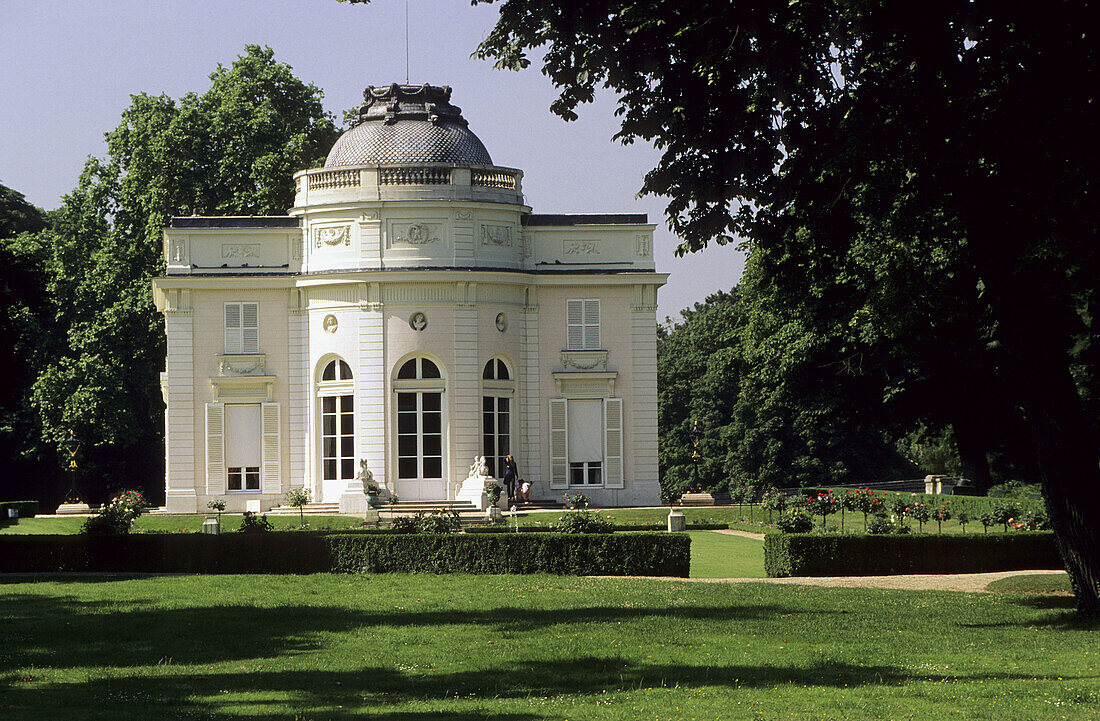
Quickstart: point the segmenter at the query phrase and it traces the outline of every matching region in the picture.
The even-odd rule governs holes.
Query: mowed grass
[[[43,516],[31,518],[20,518],[17,523],[0,525],[0,533],[17,534],[70,534],[79,533],[86,517]],[[206,514],[193,515],[143,515],[134,522],[133,533],[200,533]],[[333,530],[362,527],[362,518],[351,516],[305,516],[305,523],[312,530]],[[298,515],[290,516],[266,516],[275,529],[299,528],[301,522]],[[223,514],[221,520],[223,532],[236,531],[240,526],[243,516],[239,514]]]
[[[987,591],[1003,593],[1042,594],[1057,594],[1068,595],[1073,593],[1068,574],[1064,573],[1054,573],[1052,574],[1030,574],[1010,576],[990,582],[986,587]]]
[[[691,551],[690,578],[764,578],[763,541],[755,539],[709,531],[690,531]]]
[[[1,580],[0,713],[11,719],[303,719],[503,719],[514,721],[581,719],[1095,719],[1100,705],[1097,623],[1078,620],[1067,598],[620,579],[525,577],[315,575],[154,577],[131,579],[72,577],[36,581]]]

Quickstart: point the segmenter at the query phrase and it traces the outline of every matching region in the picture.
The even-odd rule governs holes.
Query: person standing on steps
[[[515,498],[516,488],[516,483],[518,476],[517,465],[513,456],[509,454],[505,456],[504,466],[503,483],[507,491],[509,499]]]

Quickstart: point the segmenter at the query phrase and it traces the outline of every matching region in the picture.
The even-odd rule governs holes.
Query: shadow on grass
[[[1028,627],[1047,627],[1062,630],[1092,631],[1100,630],[1100,617],[1092,616],[1083,616],[1076,611],[1076,599],[1071,596],[1017,594],[998,594],[1000,598],[1006,603],[1030,609],[1053,612],[1047,616],[1038,618],[1029,616],[1027,620],[1010,620],[986,623],[959,624],[965,628]]]
[[[319,605],[290,605],[271,608],[247,605],[201,606],[166,608],[154,599],[129,599],[125,602],[83,601],[67,596],[8,594],[0,596],[0,618],[5,618],[5,632],[0,632],[0,671],[29,667],[55,669],[106,665],[123,667],[162,664],[203,664],[245,659],[269,658],[321,648],[321,633],[344,633],[365,628],[441,627],[466,626],[496,634],[518,634],[563,624],[608,624],[674,616],[680,621],[700,620],[710,623],[745,621],[807,612],[772,604],[742,605],[735,607],[701,606],[632,608],[595,606],[570,607],[534,612],[524,607],[502,607],[473,611],[450,610],[429,612],[365,610]]]
[[[369,709],[382,719],[419,719],[424,718],[477,719],[487,717],[523,721],[544,716],[511,713],[446,712],[445,716],[398,711],[399,706],[412,702],[439,707],[441,711],[453,702],[494,704],[501,700],[565,696],[579,697],[663,687],[693,688],[769,688],[777,685],[847,687],[891,685],[920,681],[920,677],[890,666],[867,666],[830,662],[801,667],[641,664],[614,658],[580,657],[546,662],[527,662],[453,673],[410,674],[384,667],[367,667],[357,671],[331,672],[316,670],[238,673],[182,673],[170,676],[97,678],[78,683],[12,688],[9,677],[0,683],[6,706],[18,715],[21,710],[35,710],[35,717],[44,721],[54,718],[54,710],[69,710],[69,718],[82,718],[76,709],[93,709],[105,718],[223,718],[223,706],[232,704],[233,718],[246,717],[276,719],[311,718],[320,711],[326,719],[360,718],[360,711]],[[958,678],[959,682],[989,681],[993,675],[978,674]],[[1015,675],[998,672],[998,680],[1033,679],[1031,674]]]

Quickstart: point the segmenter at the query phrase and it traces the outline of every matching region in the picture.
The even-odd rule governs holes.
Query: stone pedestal
[[[682,532],[686,530],[686,520],[683,513],[673,508],[670,511],[668,517],[668,532]]]
[[[202,533],[207,534],[216,535],[220,533],[220,524],[217,518],[213,517],[206,517],[202,526]]]
[[[368,502],[367,497],[364,492],[364,486],[362,481],[358,479],[350,480],[339,499],[339,510],[340,514],[355,515],[363,515],[368,509]]]
[[[361,512],[365,523],[369,523],[377,525],[380,521],[380,515],[378,509],[368,508]]]
[[[486,520],[491,523],[499,523],[503,521],[503,515],[501,509],[497,506],[492,505],[487,508],[486,515]]]
[[[55,512],[58,515],[79,515],[92,513],[92,509],[85,503],[64,503],[59,506]]]
[[[494,478],[490,476],[470,476],[463,481],[456,495],[455,501],[467,501],[471,503],[480,510],[486,510],[489,506],[488,495],[486,490],[487,486],[495,482]]]
[[[925,494],[942,494],[943,490],[943,482],[944,476],[940,475],[929,475],[925,477]]]

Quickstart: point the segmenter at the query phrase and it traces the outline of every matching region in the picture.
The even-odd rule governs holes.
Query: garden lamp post
[[[698,442],[703,433],[698,428],[697,421],[693,421],[693,427],[690,433],[693,451],[691,457],[693,464],[693,472],[694,478],[693,485],[693,489],[696,493],[701,491],[699,480],[699,467],[700,455],[698,451]]]
[[[63,444],[69,456],[67,469],[70,475],[71,481],[70,488],[65,497],[65,503],[70,504],[78,504],[82,503],[77,487],[76,482],[78,466],[76,458],[80,447],[80,443],[73,432],[70,428],[68,437]]]

